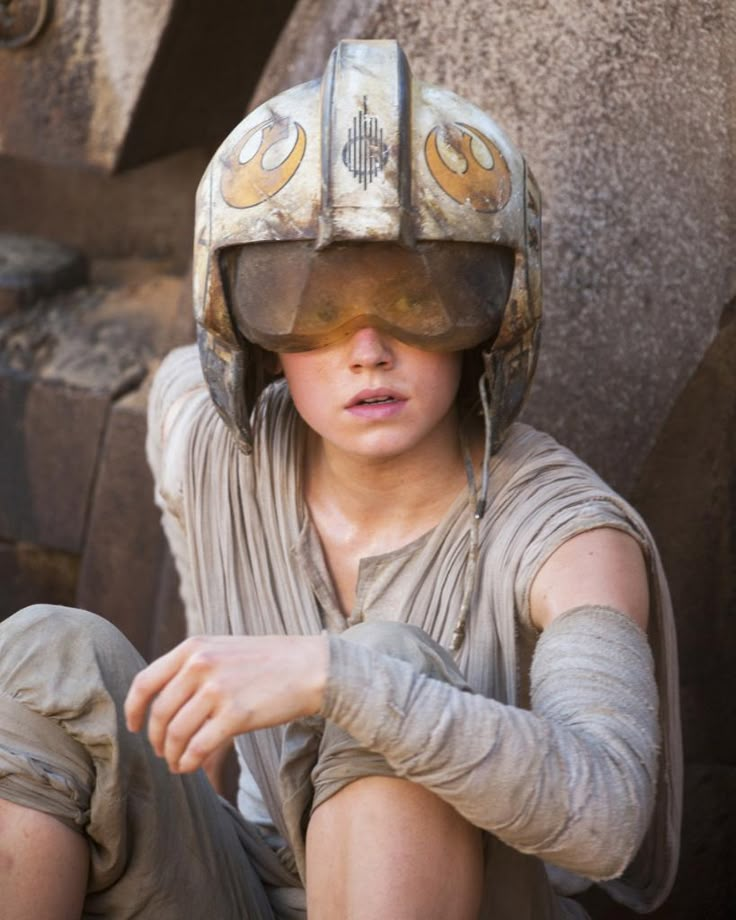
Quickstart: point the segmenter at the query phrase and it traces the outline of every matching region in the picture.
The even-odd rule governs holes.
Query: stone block
[[[162,561],[164,547],[158,512],[153,504],[153,483],[145,459],[145,394],[139,390],[113,404],[102,445],[82,558],[77,596],[78,605],[105,617],[121,629],[144,656],[148,653],[156,604],[158,572]]]
[[[0,430],[4,431],[0,444],[0,539],[26,541],[69,553],[78,553],[81,549],[100,441],[107,417],[109,397],[96,391],[85,391],[56,382],[44,382],[0,370]]]
[[[115,176],[108,176],[86,168],[58,167],[44,163],[0,155],[0,230],[14,233],[43,234],[83,250],[92,262],[93,277],[100,259],[113,260],[118,263],[135,258],[161,262],[159,272],[184,273],[191,259],[193,230],[194,197],[198,182],[209,159],[206,150],[194,149],[164,158]]]
[[[42,296],[77,287],[85,283],[88,275],[86,259],[79,251],[52,241],[16,234],[0,233],[0,315],[30,304]]]
[[[61,164],[92,165],[108,171],[139,164],[164,154],[205,144],[223,136],[237,120],[276,37],[293,6],[293,0],[258,0],[245,4],[238,0],[221,0],[215,6],[202,0],[188,2],[137,0],[80,0],[51,3],[49,21],[32,44],[0,54],[0,108],[4,117],[0,153]],[[4,17],[21,20],[26,7],[39,7],[43,1],[3,5]]]
[[[50,21],[34,43],[11,52],[5,52],[0,59],[0,96],[4,119],[1,151],[30,158],[53,159],[63,162],[82,162],[110,168],[114,166],[174,6],[174,0],[152,4],[144,0],[134,0],[122,5],[110,0],[83,0],[76,3],[55,3]]]
[[[85,288],[0,317],[0,426],[6,434],[0,443],[0,538],[26,541],[72,553],[81,553],[102,440],[112,400],[138,386],[155,358],[184,337],[190,322],[180,320],[181,279],[165,276],[117,289]]]
[[[160,514],[153,501],[154,485],[145,455],[147,385],[115,402],[112,408],[101,452],[78,582],[77,605],[94,611],[114,623],[149,661],[163,653],[185,637],[183,609],[178,593],[178,580],[160,523]]]

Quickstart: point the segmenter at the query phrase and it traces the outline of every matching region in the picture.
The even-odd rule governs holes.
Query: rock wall
[[[57,164],[93,166],[107,172],[137,165],[167,153],[218,140],[237,119],[253,83],[295,0],[220,0],[215,4],[192,0],[17,0],[0,4],[0,153]],[[43,27],[29,44],[21,41],[44,11]]]
[[[736,593],[736,315],[725,313],[723,325],[688,384],[678,398],[646,462],[632,497],[650,524],[665,561],[675,606],[680,652],[680,681],[685,757],[685,795],[681,871],[669,904],[668,920],[689,920],[696,915],[711,918],[730,917],[736,904],[736,758]]]
[[[182,635],[183,623],[172,568],[153,498],[153,481],[144,456],[147,387],[163,352],[193,336],[188,294],[184,278],[161,273],[106,285],[85,280],[68,290],[45,291],[39,299],[34,281],[49,271],[48,244],[29,246],[27,238],[0,236],[0,289],[16,280],[17,307],[0,313],[0,525],[0,619],[30,603],[47,602],[79,606],[100,613],[120,627],[146,657],[169,648],[172,637]],[[17,257],[11,265],[1,257],[13,244]],[[73,257],[62,251],[60,259]]]

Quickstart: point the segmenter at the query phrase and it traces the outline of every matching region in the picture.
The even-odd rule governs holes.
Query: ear
[[[283,375],[283,367],[279,353],[271,352],[270,355],[271,362],[269,366],[269,370],[273,375],[274,377]]]
[[[263,364],[264,370],[268,378],[272,380],[283,375],[283,371],[282,362],[278,353],[271,351],[263,350]]]

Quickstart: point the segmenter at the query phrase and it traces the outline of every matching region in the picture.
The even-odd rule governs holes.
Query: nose
[[[349,341],[349,355],[350,367],[355,370],[380,367],[385,369],[393,366],[394,357],[391,337],[373,327],[364,327],[355,332]]]

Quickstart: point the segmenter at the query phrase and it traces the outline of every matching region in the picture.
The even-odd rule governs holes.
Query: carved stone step
[[[0,316],[34,303],[41,297],[65,291],[85,284],[88,277],[87,261],[82,253],[68,246],[38,237],[0,232]]]

